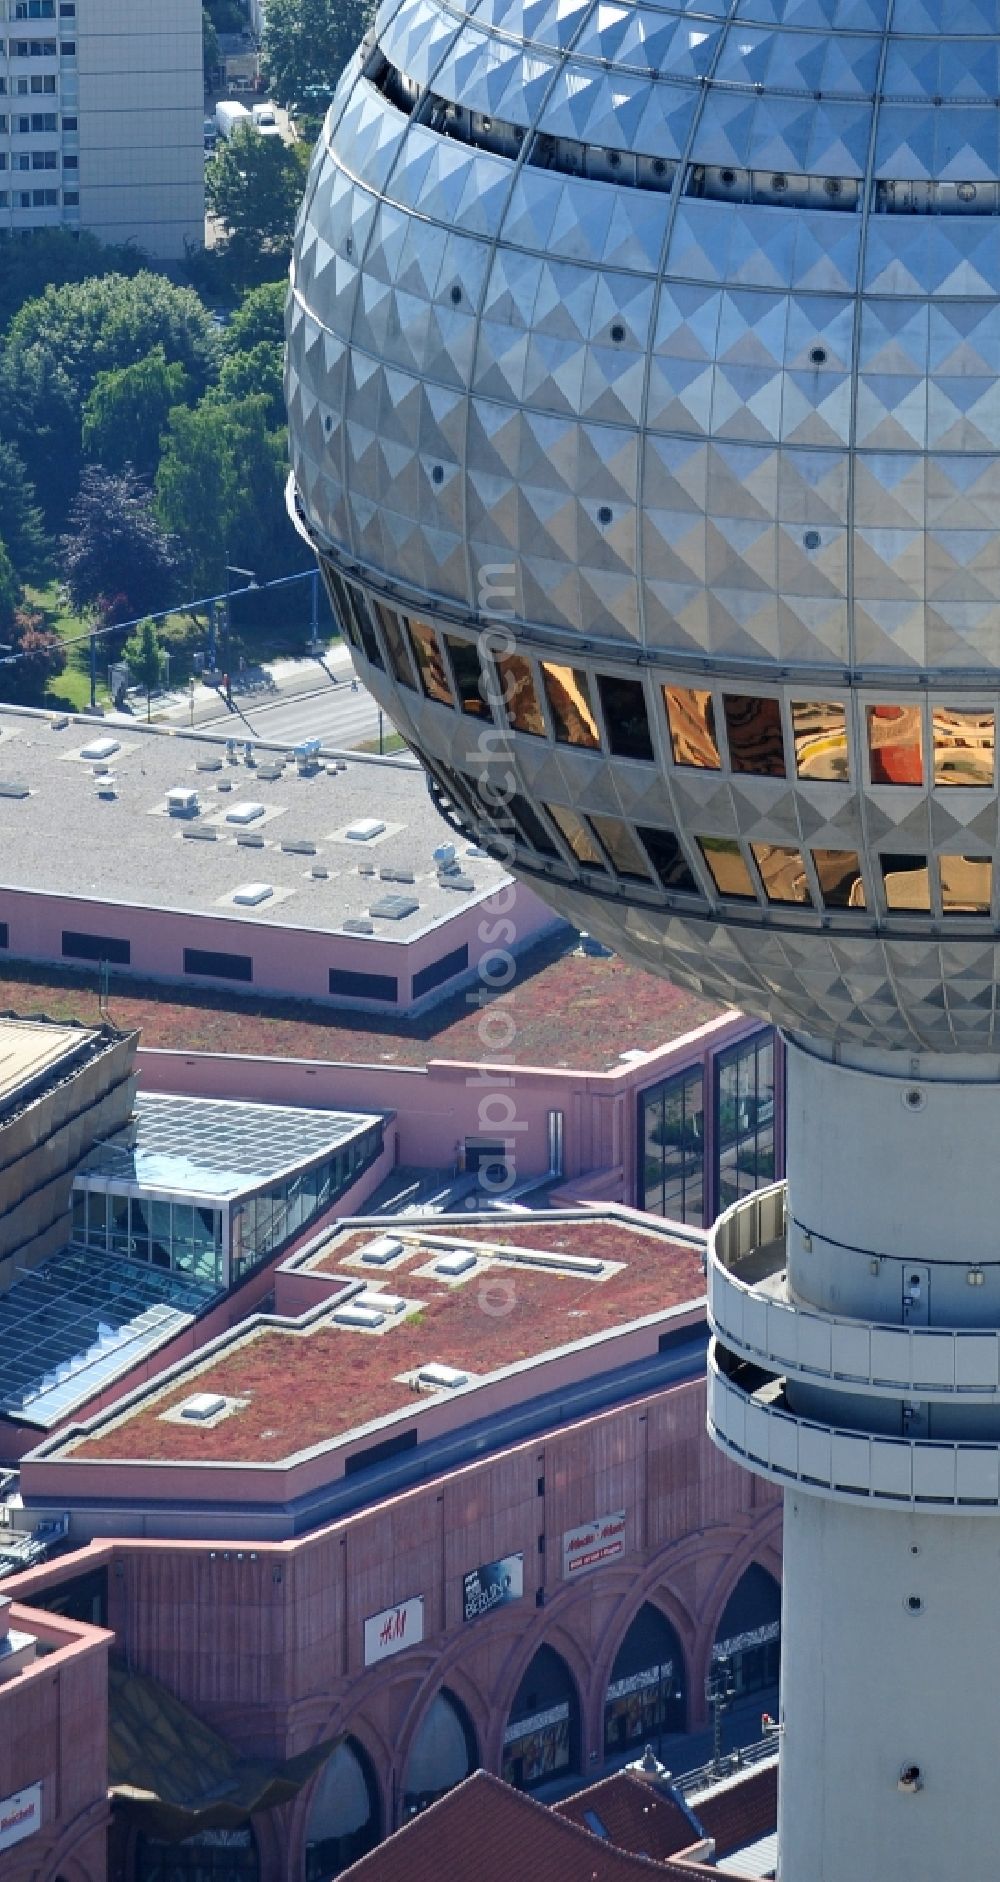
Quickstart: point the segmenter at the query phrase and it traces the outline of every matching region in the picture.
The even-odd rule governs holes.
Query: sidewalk
[[[354,676],[349,650],[338,640],[329,648],[321,646],[320,655],[281,659],[230,676],[233,699],[262,705],[303,696],[327,689],[333,675],[339,681]],[[219,686],[196,683],[193,695],[186,689],[152,696],[152,719],[154,723],[198,726],[226,716],[226,698],[219,671]],[[121,722],[145,717],[145,694],[139,692],[129,695],[135,706],[131,713],[120,714],[111,709],[104,711],[105,720]]]

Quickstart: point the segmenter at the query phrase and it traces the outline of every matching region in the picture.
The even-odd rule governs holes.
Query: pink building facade
[[[110,1636],[106,1631],[15,1603],[0,1618],[11,1642],[34,1644],[14,1648],[25,1663],[8,1673],[0,1656],[0,1874],[5,1882],[106,1882],[110,1812],[107,1793],[108,1751],[108,1659]]]

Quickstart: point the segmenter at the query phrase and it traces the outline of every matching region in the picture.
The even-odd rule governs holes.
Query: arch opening
[[[455,1695],[446,1688],[441,1688],[427,1710],[411,1745],[404,1776],[403,1811],[406,1817],[417,1814],[458,1784],[476,1768],[478,1761],[476,1736],[467,1712]]]
[[[777,1686],[779,1676],[781,1597],[779,1585],[773,1576],[759,1564],[751,1563],[732,1591],[718,1624],[712,1651],[712,1665],[724,1660],[729,1661],[731,1686],[736,1697]]]
[[[311,1802],[306,1833],[305,1882],[328,1882],[374,1847],[382,1836],[382,1817],[380,1795],[372,1763],[360,1742],[349,1736],[336,1746],[322,1769]]]
[[[234,1828],[205,1829],[179,1842],[170,1842],[142,1834],[138,1838],[134,1870],[136,1882],[259,1882],[259,1856],[255,1837],[250,1824]]]
[[[604,1755],[611,1758],[633,1746],[645,1744],[670,1733],[685,1732],[687,1725],[687,1682],[683,1654],[675,1629],[658,1608],[646,1601],[638,1611],[622,1639],[612,1667],[605,1698],[604,1717]]]
[[[566,1663],[554,1649],[543,1644],[536,1652],[523,1675],[508,1716],[503,1745],[502,1777],[514,1787],[529,1791],[555,1778],[580,1771],[580,1708],[575,1683]]]

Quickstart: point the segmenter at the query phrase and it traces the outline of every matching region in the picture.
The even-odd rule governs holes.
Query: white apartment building
[[[0,232],[18,232],[60,225],[89,230],[108,243],[134,242],[157,259],[182,258],[186,243],[201,244],[204,227],[203,78],[201,0],[175,0],[165,9],[159,0],[0,0]]]

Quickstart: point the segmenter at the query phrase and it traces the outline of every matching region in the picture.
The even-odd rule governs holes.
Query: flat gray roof
[[[300,775],[295,762],[284,762],[278,777],[266,775],[290,748],[253,743],[257,765],[244,762],[242,728],[236,765],[227,761],[225,735],[193,734],[115,722],[28,715],[0,706],[0,887],[219,916],[277,926],[337,933],[390,895],[417,903],[416,910],[371,916],[377,939],[408,942],[510,880],[500,865],[457,838],[432,806],[422,770],[411,760],[324,756],[310,775]],[[462,877],[473,887],[445,886],[431,852],[453,842]],[[194,816],[168,815],[166,793],[177,788],[197,791],[199,808]],[[99,740],[115,740],[119,749],[96,760],[83,759],[80,750]],[[352,840],[346,831],[366,819],[385,825],[366,841]],[[235,894],[256,884],[274,891],[263,899],[235,902]]]

